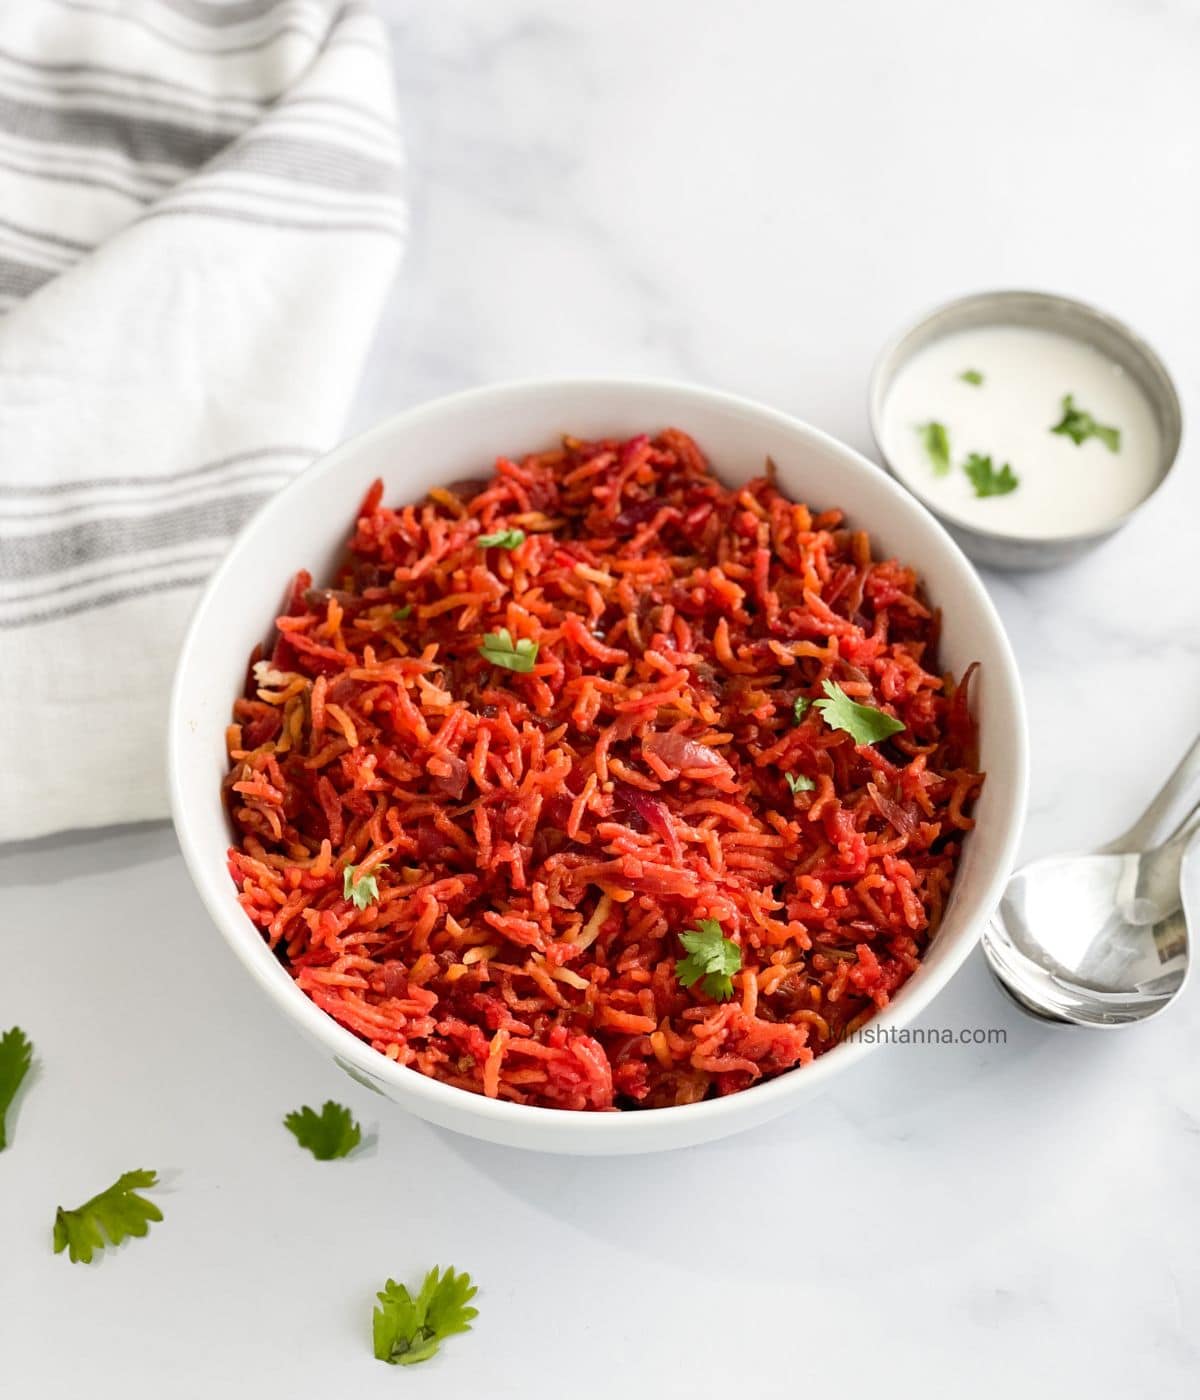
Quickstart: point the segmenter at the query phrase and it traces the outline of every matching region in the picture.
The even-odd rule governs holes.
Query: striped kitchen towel
[[[0,841],[164,815],[164,715],[173,663],[196,590],[242,523],[269,494],[336,439],[398,259],[403,231],[398,148],[386,36],[371,3],[355,0],[23,0],[0,7]]]

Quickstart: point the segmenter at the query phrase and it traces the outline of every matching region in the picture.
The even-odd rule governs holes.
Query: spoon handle
[[[1145,851],[1169,834],[1170,828],[1163,829],[1172,812],[1186,800],[1193,808],[1200,799],[1200,737],[1198,737],[1170,776],[1165,784],[1133,827],[1101,849],[1108,852]]]
[[[1137,895],[1146,897],[1166,915],[1180,906],[1180,870],[1184,856],[1193,839],[1200,831],[1200,805],[1180,823],[1176,831],[1161,844],[1142,853],[1134,867],[1136,871],[1135,886]]]

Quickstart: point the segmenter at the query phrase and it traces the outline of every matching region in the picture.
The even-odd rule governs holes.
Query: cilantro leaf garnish
[[[395,610],[392,615],[394,620],[398,622],[406,620],[411,615],[413,608],[413,604],[407,604]]]
[[[360,877],[356,876],[357,867],[348,864],[343,871],[343,898],[352,902],[360,911],[366,909],[370,904],[378,901],[380,897],[377,878],[373,872]]]
[[[944,475],[950,471],[951,463],[949,436],[945,425],[935,420],[918,426],[924,449],[937,475]]]
[[[793,706],[793,714],[795,722],[799,724],[812,703],[810,699],[804,696],[797,696],[794,701]]]
[[[800,793],[814,790],[816,785],[813,779],[803,774],[784,773],[784,778],[793,795]]]
[[[823,682],[823,689],[827,698],[814,702],[830,727],[850,734],[857,745],[874,744],[906,728],[902,722],[879,710],[852,701],[841,688],[830,680]]]
[[[322,1161],[337,1159],[348,1155],[361,1141],[361,1128],[353,1118],[349,1109],[332,1101],[327,1101],[319,1114],[307,1106],[288,1114],[283,1121],[286,1128],[294,1135],[301,1146],[310,1150],[315,1158]]]
[[[476,540],[477,547],[485,549],[495,547],[510,551],[516,548],[524,542],[526,535],[524,531],[518,528],[505,530],[479,536]]]
[[[414,1300],[406,1287],[389,1278],[383,1290],[377,1294],[379,1305],[373,1312],[374,1357],[389,1364],[410,1365],[427,1360],[435,1354],[444,1338],[470,1330],[470,1324],[479,1312],[468,1304],[478,1291],[467,1272],[457,1274],[449,1267],[444,1274],[436,1267],[427,1273],[419,1294]]]
[[[538,653],[539,642],[524,637],[514,644],[508,628],[501,628],[497,632],[486,634],[479,648],[480,654],[492,664],[517,672],[527,673],[532,671]]]
[[[21,1028],[14,1025],[0,1037],[0,1152],[7,1146],[6,1115],[32,1063],[33,1046]]]
[[[1120,451],[1120,432],[1117,428],[1099,424],[1091,414],[1075,407],[1073,395],[1068,394],[1062,400],[1062,420],[1050,429],[1052,433],[1069,436],[1076,445],[1081,445],[1089,438],[1096,437],[1106,445],[1111,452],[1116,453]]]
[[[733,995],[732,975],[742,967],[742,954],[739,945],[723,936],[720,925],[715,919],[700,920],[697,929],[683,932],[678,936],[689,956],[676,961],[676,977],[682,986],[689,988],[702,979],[702,991],[715,1000],[726,1000]]]
[[[976,387],[981,386],[984,382],[984,377],[983,373],[976,369],[968,369],[958,376],[961,381]]]
[[[54,1228],[54,1253],[68,1249],[71,1262],[91,1262],[95,1250],[105,1248],[107,1243],[118,1246],[126,1237],[143,1237],[148,1233],[149,1223],[163,1220],[162,1211],[152,1202],[137,1194],[135,1188],[148,1188],[157,1185],[157,1173],[149,1169],[124,1172],[114,1184],[73,1210],[58,1207]]]
[[[1008,494],[1017,488],[1020,479],[1012,472],[1010,465],[1006,463],[997,472],[990,456],[971,453],[963,465],[963,470],[972,484],[977,498]]]

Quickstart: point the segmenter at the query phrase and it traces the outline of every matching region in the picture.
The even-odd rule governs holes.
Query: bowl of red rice
[[[1026,800],[1027,741],[1019,675],[1000,621],[975,572],[934,517],[876,466],[819,431],[764,406],[699,388],[650,382],[592,380],[508,384],[459,394],[405,412],[322,458],[258,512],[208,584],[181,651],[171,705],[168,758],[175,825],[192,878],[217,927],[269,1000],[355,1079],[433,1123],[500,1144],[580,1154],[632,1153],[714,1140],[792,1109],[924,1011],[969,954],[1011,868]]]

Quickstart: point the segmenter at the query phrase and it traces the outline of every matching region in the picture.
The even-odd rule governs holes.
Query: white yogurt
[[[1114,524],[1152,491],[1160,476],[1161,439],[1151,406],[1139,386],[1120,366],[1089,345],[1052,331],[998,324],[954,333],[925,346],[897,372],[882,409],[881,443],[897,475],[936,510],[964,524],[1026,538],[1049,538],[1099,530]],[[1070,437],[1049,431],[1062,419],[1062,399],[1072,394],[1075,408],[1120,431],[1120,450],[1114,453],[1096,436],[1076,445]],[[1008,494],[978,497],[962,466],[969,453],[989,454],[997,472],[1008,463],[1020,484]],[[944,425],[949,435],[951,470],[939,476],[924,448],[920,426],[933,420]],[[960,378],[968,370],[983,376],[978,387]]]

